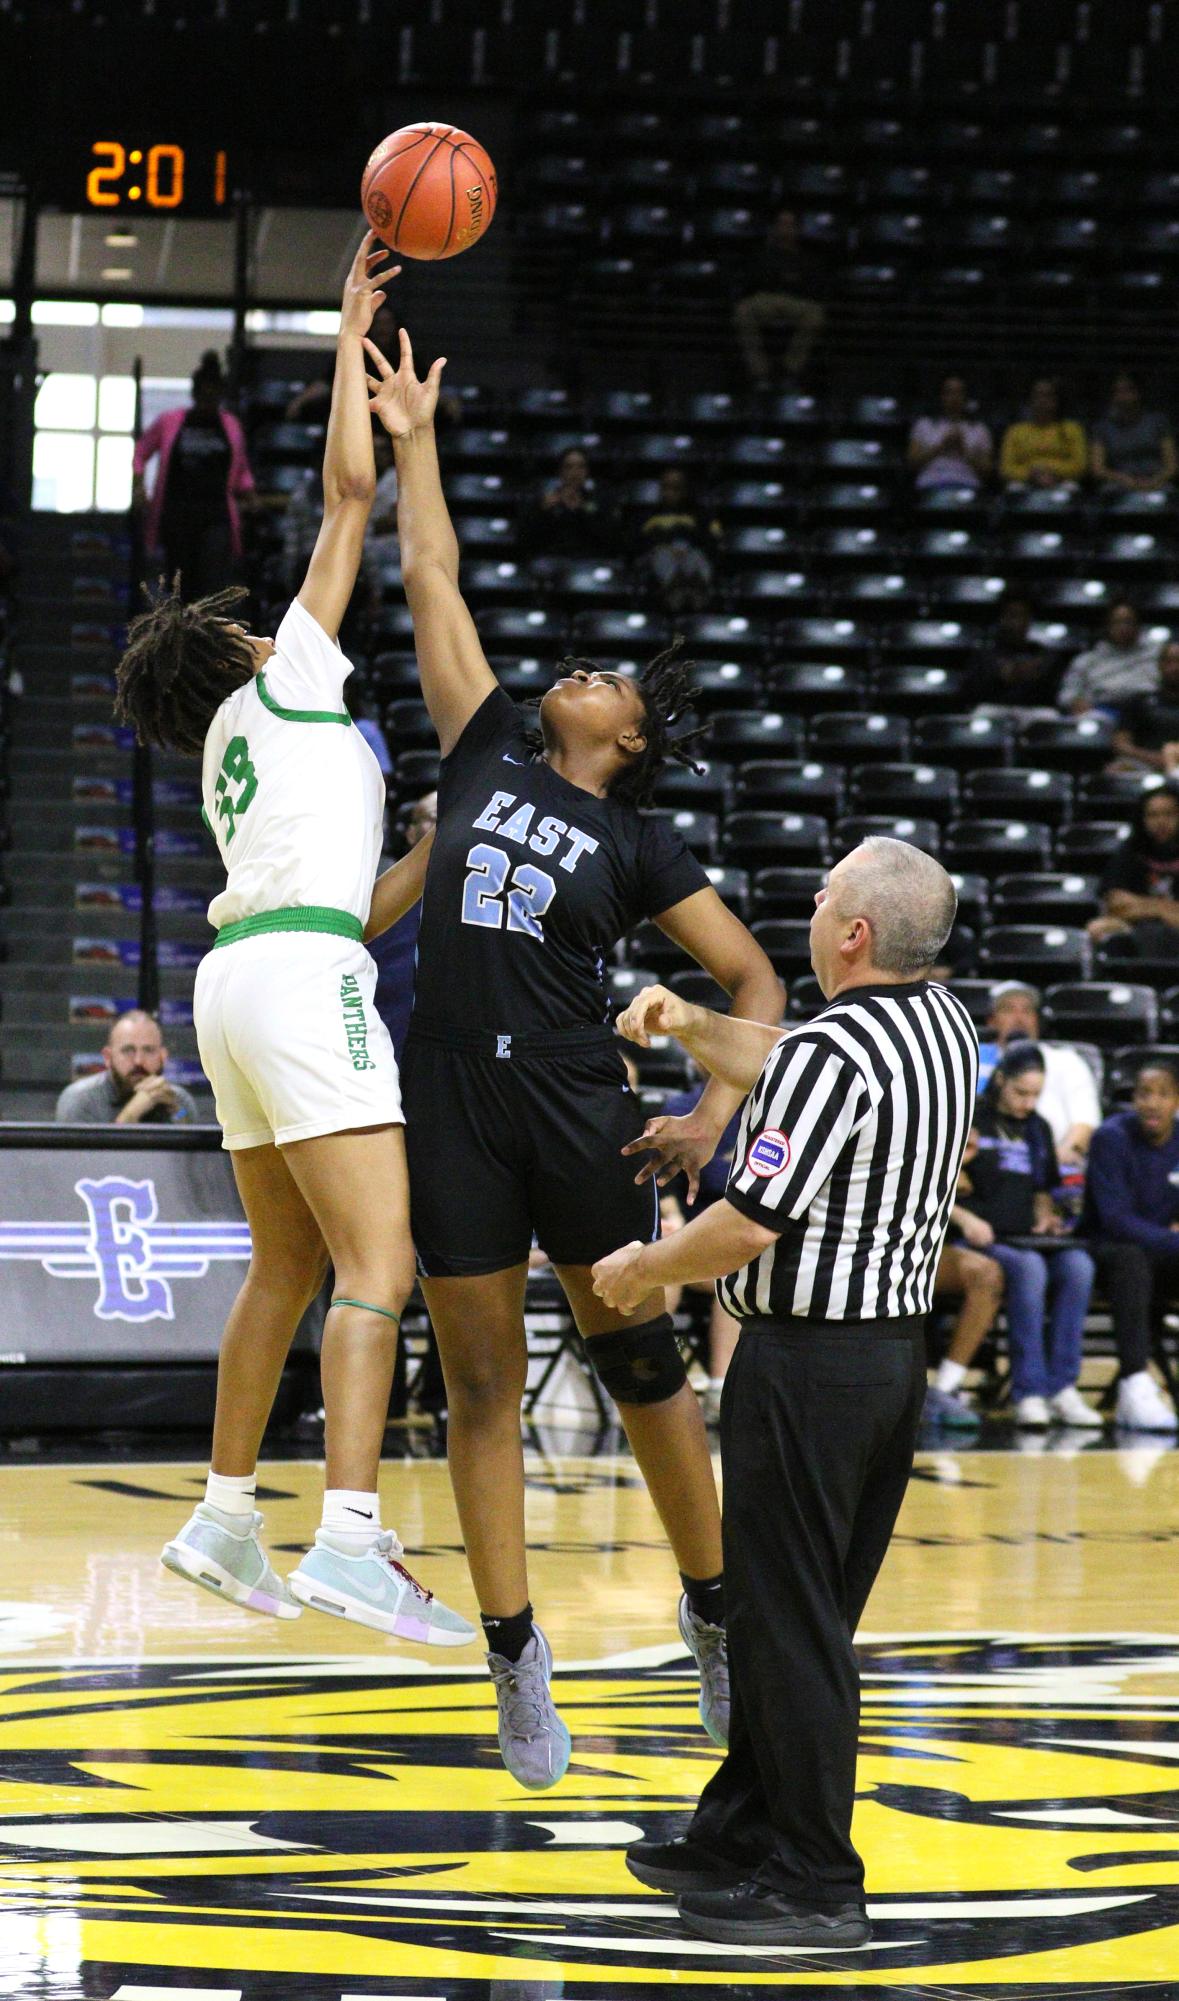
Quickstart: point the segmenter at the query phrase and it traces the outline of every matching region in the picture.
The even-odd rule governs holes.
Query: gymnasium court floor
[[[1065,1440],[1036,1452],[924,1452],[863,1635],[864,1700],[857,1838],[867,1860],[874,1940],[855,1953],[746,1952],[682,1937],[672,1904],[629,1878],[621,1855],[638,1830],[674,1831],[713,1764],[674,1623],[677,1584],[644,1488],[629,1458],[529,1453],[532,1595],[557,1653],[559,1701],[576,1738],[570,1775],[553,1793],[525,1795],[505,1776],[496,1753],[493,1702],[478,1647],[428,1653],[310,1614],[281,1626],[225,1606],[164,1573],[157,1552],[202,1487],[197,1463],[0,1464],[0,1993],[31,2001],[376,2001],[604,2001],[675,1987],[709,2001],[795,1987],[833,1996],[1179,1996],[1179,1454],[1148,1443],[1123,1451]],[[386,1466],[383,1501],[419,1572],[448,1601],[473,1611],[444,1464],[410,1457]],[[266,1465],[264,1503],[272,1546],[291,1561],[318,1518],[319,1466],[289,1460]]]

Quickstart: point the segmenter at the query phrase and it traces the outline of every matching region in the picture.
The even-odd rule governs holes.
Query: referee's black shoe
[[[679,1896],[678,1911],[684,1927],[694,1935],[724,1943],[837,1949],[865,1945],[873,1934],[863,1904],[849,1903],[823,1909],[803,1905],[753,1878],[737,1886],[695,1890]]]
[[[626,1866],[632,1875],[648,1886],[678,1894],[682,1892],[719,1889],[748,1881],[751,1865],[729,1862],[711,1853],[686,1837],[663,1842],[647,1840],[636,1842],[626,1852]]]

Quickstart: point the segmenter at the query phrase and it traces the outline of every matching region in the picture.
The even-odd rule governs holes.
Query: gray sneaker
[[[692,1611],[685,1593],[679,1602],[678,1623],[681,1636],[696,1662],[700,1675],[699,1713],[704,1727],[711,1740],[722,1750],[728,1747],[731,1696],[726,1631],[724,1625],[711,1625]]]
[[[297,1619],[301,1611],[284,1581],[274,1572],[260,1538],[262,1514],[255,1512],[248,1516],[232,1516],[201,1501],[187,1523],[165,1547],[160,1560],[170,1571],[205,1589],[249,1609],[283,1619]]]
[[[552,1787],[563,1777],[571,1757],[571,1741],[568,1729],[555,1710],[549,1685],[553,1664],[549,1643],[539,1628],[534,1628],[534,1635],[516,1663],[492,1652],[486,1656],[496,1690],[498,1710],[498,1741],[505,1767],[523,1788],[538,1791]]]
[[[981,1425],[981,1418],[975,1409],[960,1395],[944,1391],[931,1383],[926,1389],[922,1420],[923,1424],[934,1424],[957,1429],[978,1429]]]

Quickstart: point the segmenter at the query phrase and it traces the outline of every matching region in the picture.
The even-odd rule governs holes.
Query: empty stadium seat
[[[999,876],[991,886],[991,910],[995,919],[1009,924],[1034,923],[1049,925],[1082,926],[1099,911],[1097,876],[1062,872],[1030,872]]]
[[[951,990],[967,1009],[977,1029],[983,1028],[991,1012],[993,991],[996,983],[993,978],[955,977],[950,983]]]
[[[396,755],[407,749],[423,748],[437,751],[437,736],[425,703],[419,699],[396,699],[384,708],[383,725],[388,738],[391,751]]]
[[[769,957],[775,969],[788,983],[810,972],[810,929],[809,918],[775,919],[755,922],[752,927],[753,935]]]
[[[1105,1065],[1105,1088],[1107,1097],[1122,1106],[1132,1095],[1138,1074],[1144,1065],[1154,1062],[1159,1062],[1179,1069],[1179,1042],[1162,1042],[1140,1044],[1112,1050],[1107,1057]],[[1161,1018],[1164,1010],[1160,1010],[1160,1026],[1164,1028],[1169,1025]]]
[[[933,763],[941,763],[969,770],[1006,763],[1010,754],[1014,731],[1010,722],[992,717],[969,714],[949,714],[920,718],[914,722],[912,730],[912,753]]]
[[[978,958],[979,974],[991,973],[996,977],[1030,977],[1040,986],[1052,981],[1087,979],[1091,966],[1091,948],[1085,930],[1065,926],[1010,923],[992,924],[980,944]]]
[[[652,808],[652,815],[663,820],[673,827],[693,854],[705,861],[715,858],[720,824],[717,815],[680,806],[662,807]]]
[[[1036,766],[1074,771],[1091,771],[1101,768],[1113,755],[1112,745],[1113,725],[1104,718],[1086,715],[1078,717],[1042,718],[1029,720],[1020,726],[1016,741],[1020,761]]]
[[[702,762],[695,768],[677,763],[667,764],[659,775],[656,786],[655,803],[663,807],[673,805],[720,814],[728,801],[730,784],[730,769],[723,764]]]
[[[711,716],[707,748],[715,758],[735,759],[800,754],[802,749],[802,725],[795,719],[776,711],[718,710]]]
[[[850,804],[859,813],[911,813],[940,822],[955,817],[958,810],[958,776],[951,767],[906,763],[883,763],[857,766],[850,774]]]
[[[832,831],[832,852],[836,857],[849,852],[862,841],[873,836],[885,836],[903,841],[932,855],[938,855],[941,843],[940,829],[935,821],[929,818],[885,813],[874,815],[848,815],[837,821]]]
[[[779,918],[809,918],[813,911],[815,894],[821,884],[823,872],[821,866],[760,868],[752,879],[751,908],[758,919]]]
[[[1056,831],[1053,843],[1053,865],[1063,871],[1097,874],[1130,832],[1128,822],[1075,822]]]
[[[864,699],[867,691],[867,679],[861,670],[836,662],[799,661],[782,663],[768,668],[765,675],[766,686],[775,702],[796,706],[807,716],[825,709],[843,709]]]
[[[842,767],[813,761],[772,761],[754,760],[736,768],[734,804],[741,810],[769,808],[805,812],[816,812],[833,819],[843,810],[845,779]]]
[[[721,851],[725,862],[749,868],[760,868],[775,861],[813,864],[817,870],[827,867],[829,858],[828,829],[826,820],[815,814],[756,812],[743,811],[728,815],[725,824]]]
[[[724,902],[740,916],[747,916],[750,899],[750,879],[747,870],[726,865],[709,864],[705,864],[705,872],[711,885]]]
[[[1029,823],[988,818],[953,820],[946,829],[943,844],[943,860],[946,867],[989,874],[1014,872],[1021,869],[1044,870],[1049,866],[1051,857],[1050,836],[1047,828]]]
[[[1156,1041],[1158,1033],[1158,998],[1150,988],[1140,984],[1087,982],[1055,985],[1045,992],[1040,1010],[1042,1027],[1048,1039],[1094,1041],[1103,1049]]]
[[[871,682],[871,695],[880,706],[906,715],[926,716],[932,711],[950,712],[960,709],[971,693],[969,668],[886,663],[873,670]]]
[[[965,774],[962,783],[963,814],[986,816],[1006,815],[1013,819],[1027,817],[1045,825],[1058,826],[1072,813],[1072,783],[1065,773],[1009,766]]]
[[[808,750],[817,757],[852,764],[870,762],[896,762],[906,759],[909,751],[909,726],[904,719],[883,714],[859,714],[847,711],[837,711],[815,718],[808,728]]]

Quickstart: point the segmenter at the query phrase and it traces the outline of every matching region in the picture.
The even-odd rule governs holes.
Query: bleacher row
[[[1123,1090],[1138,1048],[1179,1034],[1179,963],[1124,963],[1116,940],[1093,946],[1084,927],[1099,909],[1099,876],[1142,798],[1143,779],[1110,771],[1112,725],[1099,718],[972,708],[994,606],[1007,581],[1030,582],[1045,617],[1035,631],[1063,657],[1091,639],[1103,608],[1131,577],[1145,609],[1162,619],[1179,610],[1179,517],[1168,494],[1137,495],[1122,521],[1098,502],[1056,489],[1024,496],[914,495],[900,452],[909,417],[893,397],[856,398],[840,406],[798,396],[779,399],[767,415],[733,397],[701,392],[670,412],[647,395],[616,392],[583,411],[563,392],[532,388],[502,401],[469,389],[462,421],[444,436],[446,488],[464,551],[462,579],[494,671],[516,699],[539,696],[568,650],[633,670],[669,640],[672,628],[619,558],[528,559],[519,553],[520,521],[561,448],[576,441],[613,477],[614,534],[624,541],[629,510],[655,501],[654,481],[625,471],[685,461],[707,478],[727,528],[719,608],[676,620],[697,662],[698,707],[710,725],[701,770],[668,769],[656,796],[730,904],[749,921],[789,988],[791,1017],[803,1019],[822,1003],[809,973],[808,922],[820,871],[869,831],[894,832],[939,854],[959,884],[960,919],[946,956],[981,1019],[994,980],[1028,976],[1048,990],[1044,1027],[1105,1051],[1109,1094]],[[419,692],[411,622],[394,567],[360,664],[360,686],[385,728],[396,765],[391,793],[396,809],[436,782],[437,742]],[[650,925],[628,940],[611,980],[620,1004],[647,977],[665,977],[705,999],[717,994]],[[318,451],[320,436],[271,422],[279,387],[257,397],[252,438],[262,485],[277,483]],[[822,525],[825,506],[842,504],[844,459],[864,450],[891,481],[860,482],[865,521]],[[799,481],[719,477],[789,438]],[[642,1080],[653,1087],[683,1077],[674,1051],[643,1056]]]

